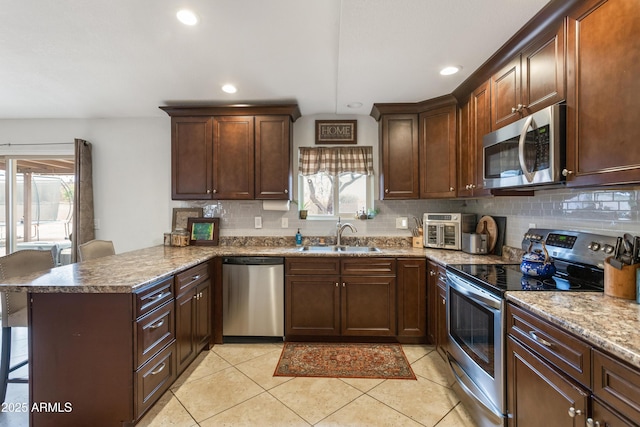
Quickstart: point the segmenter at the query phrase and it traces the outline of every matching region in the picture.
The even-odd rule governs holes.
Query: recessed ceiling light
[[[232,94],[237,92],[237,88],[233,85],[231,84],[226,84],[222,86],[222,90],[227,93]]]
[[[198,23],[198,19],[197,15],[193,12],[187,9],[183,9],[178,11],[176,15],[179,21],[186,25],[192,26],[197,24]]]
[[[359,102],[354,102],[347,104],[347,107],[350,108],[359,108],[363,106],[363,103]]]
[[[452,75],[460,71],[463,68],[460,66],[450,66],[443,68],[440,72],[441,75]]]

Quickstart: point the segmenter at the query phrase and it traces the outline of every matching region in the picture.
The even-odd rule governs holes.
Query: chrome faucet
[[[345,228],[349,228],[353,233],[357,233],[357,230],[352,224],[348,223],[341,224],[340,218],[340,216],[336,225],[336,246],[342,246],[341,240],[342,238],[342,234]]]

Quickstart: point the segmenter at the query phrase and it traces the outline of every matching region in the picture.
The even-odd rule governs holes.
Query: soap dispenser
[[[296,246],[302,246],[302,236],[300,232],[300,229],[298,229],[296,234],[295,236]]]

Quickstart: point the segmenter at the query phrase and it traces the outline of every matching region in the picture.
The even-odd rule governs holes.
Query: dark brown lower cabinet
[[[411,338],[415,339],[415,342],[423,342],[426,340],[427,316],[427,272],[427,263],[425,258],[418,258],[414,259],[397,259],[397,306],[398,328],[398,336],[405,338],[404,342]]]
[[[561,328],[509,302],[507,309],[507,342],[506,346],[507,392],[507,404],[509,415],[509,427],[536,426],[585,426],[592,427],[639,426],[640,416],[640,370],[607,354]]]
[[[448,338],[446,312],[446,271],[444,267],[432,261],[428,261],[427,268],[428,272],[427,281],[427,304],[428,308],[427,313],[427,338],[428,342],[436,346],[438,352],[446,361],[446,355],[445,351]]]
[[[162,279],[132,293],[30,293],[29,375],[30,401],[30,425],[39,427],[56,426],[125,426],[135,424],[176,379],[180,369],[186,367],[185,358],[180,365],[178,354],[184,355],[184,336],[188,335],[193,343],[189,348],[195,351],[186,359],[193,360],[199,351],[208,345],[211,338],[211,281],[191,269],[175,276],[182,286],[180,303],[176,304],[173,276]],[[204,263],[199,271],[208,271],[208,263]],[[182,305],[186,294],[191,302]],[[191,314],[187,320],[185,313]]]
[[[396,336],[396,296],[395,259],[388,258],[364,259],[345,259],[321,257],[317,258],[306,257],[304,258],[286,258],[285,263],[285,298],[286,302],[285,317],[285,334],[288,339],[305,336]]]
[[[176,299],[176,337],[177,369],[179,375],[209,343],[211,336],[211,282],[208,270],[195,267],[177,275],[176,277],[177,287],[182,288]]]
[[[557,427],[585,425],[587,416],[589,394],[588,390],[566,378],[510,336],[507,337],[507,377],[509,424],[518,427],[536,426]],[[574,417],[569,416],[571,410],[575,413]]]

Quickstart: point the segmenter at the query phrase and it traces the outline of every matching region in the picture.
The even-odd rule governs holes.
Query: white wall
[[[100,229],[96,230],[96,238],[113,240],[117,253],[162,243],[163,233],[171,229],[170,170],[170,118],[119,119],[0,120],[0,144],[43,143],[55,144],[73,142],[75,137],[89,141],[93,146],[95,209],[95,217],[100,220]],[[17,147],[0,147],[0,156]],[[44,147],[32,147],[42,152]],[[60,146],[50,145],[58,150]]]

